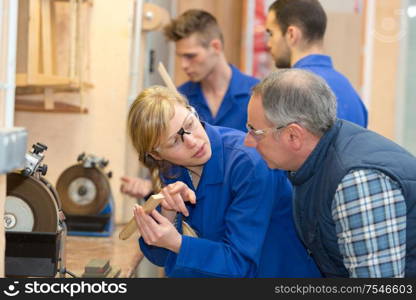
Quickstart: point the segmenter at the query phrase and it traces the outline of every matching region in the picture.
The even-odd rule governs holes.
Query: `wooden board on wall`
[[[16,61],[16,73],[26,73],[27,69],[28,53],[26,50],[28,49],[28,25],[27,21],[29,17],[29,2],[24,0],[19,0],[18,28],[17,45],[17,52],[16,57],[18,58]]]
[[[398,59],[400,51],[401,27],[401,14],[399,13],[402,9],[400,0],[379,0],[375,2],[376,4],[376,9],[374,33],[371,37],[374,41],[371,100],[370,105],[370,109],[369,128],[391,139],[395,140],[396,114],[396,96],[398,64]]]
[[[335,68],[348,78],[356,90],[360,93],[362,84],[361,80],[362,60],[362,44],[363,18],[361,14],[345,13],[339,13],[331,12],[327,14],[328,21],[324,44],[325,52],[329,54],[332,57]]]

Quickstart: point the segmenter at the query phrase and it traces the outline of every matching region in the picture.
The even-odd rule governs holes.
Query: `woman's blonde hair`
[[[152,86],[142,91],[135,100],[131,106],[128,116],[128,127],[129,133],[132,143],[138,154],[139,160],[149,169],[154,193],[159,192],[162,187],[160,178],[160,174],[165,175],[169,170],[171,166],[169,162],[161,160],[156,160],[149,154],[155,150],[160,144],[160,139],[166,132],[169,121],[174,117],[174,104],[179,104],[185,107],[189,105],[185,97],[163,86]]]

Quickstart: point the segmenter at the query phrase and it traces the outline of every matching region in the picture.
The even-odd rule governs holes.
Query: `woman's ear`
[[[155,160],[160,160],[158,161],[162,160],[162,158],[156,151],[152,151],[152,152],[147,154],[148,157],[150,157]]]

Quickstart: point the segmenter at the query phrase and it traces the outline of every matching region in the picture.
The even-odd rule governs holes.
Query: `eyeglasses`
[[[272,127],[261,129],[256,129],[249,123],[247,123],[246,126],[248,133],[249,134],[258,142],[263,139],[268,131],[276,131],[284,128],[291,124],[290,122],[289,124],[277,127]]]
[[[193,131],[196,130],[199,122],[199,118],[197,113],[193,107],[189,106],[187,107],[190,111],[186,117],[185,118],[181,128],[177,131],[175,135],[169,138],[168,141],[161,145],[156,148],[155,147],[155,151],[160,151],[162,147],[163,148],[168,149],[177,149],[177,148],[184,143],[184,135],[187,134],[192,134]]]

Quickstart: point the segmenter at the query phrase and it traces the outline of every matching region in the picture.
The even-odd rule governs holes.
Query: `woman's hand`
[[[182,241],[182,237],[171,222],[165,217],[160,214],[157,210],[153,210],[150,215],[146,214],[141,206],[135,204],[134,214],[137,226],[146,244],[159,247],[165,248],[170,250],[178,254]]]
[[[186,216],[189,216],[189,213],[185,205],[185,202],[189,202],[195,205],[196,201],[196,197],[194,191],[191,189],[184,183],[180,181],[176,182],[168,185],[161,190],[161,192],[165,198],[161,203],[162,207],[167,210],[173,210],[181,213]]]

